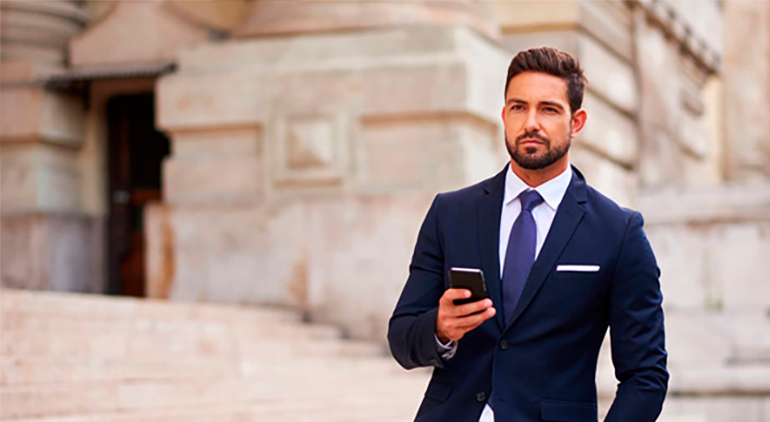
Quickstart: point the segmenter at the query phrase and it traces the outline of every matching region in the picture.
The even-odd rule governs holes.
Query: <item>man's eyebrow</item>
[[[527,102],[521,99],[515,98],[511,98],[506,101],[506,105],[513,103],[516,103],[527,104]]]
[[[564,110],[564,106],[561,104],[557,102],[547,101],[542,101],[541,100],[540,105],[550,106],[555,107],[561,110]]]
[[[562,104],[557,102],[551,101],[543,101],[539,102],[539,106],[549,106],[557,108],[560,110],[564,110],[566,108]],[[506,101],[506,105],[517,104],[528,104],[528,102],[524,100],[517,98],[511,98]]]

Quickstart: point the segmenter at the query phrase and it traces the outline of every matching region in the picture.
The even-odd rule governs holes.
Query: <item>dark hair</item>
[[[550,47],[542,47],[519,52],[512,60],[509,66],[504,94],[506,96],[511,79],[522,72],[537,72],[544,73],[561,78],[567,82],[567,96],[572,114],[581,107],[587,81],[577,59],[566,53]]]

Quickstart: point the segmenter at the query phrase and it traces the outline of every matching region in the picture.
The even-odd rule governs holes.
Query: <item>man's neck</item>
[[[535,170],[526,169],[520,166],[512,159],[510,160],[512,171],[525,183],[532,188],[539,186],[553,179],[563,173],[568,168],[569,164],[568,155],[558,161],[544,168]]]

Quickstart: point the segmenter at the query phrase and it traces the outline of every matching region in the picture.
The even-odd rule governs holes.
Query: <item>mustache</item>
[[[515,140],[515,144],[517,145],[524,139],[537,139],[545,143],[547,145],[545,146],[550,146],[551,140],[546,137],[535,132],[526,132],[516,138]]]

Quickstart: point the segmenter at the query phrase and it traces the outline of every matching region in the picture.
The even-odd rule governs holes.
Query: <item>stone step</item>
[[[351,421],[392,422],[413,419],[429,377],[429,369],[407,372],[397,366],[381,344],[343,340],[341,331],[334,327],[302,323],[299,313],[273,309],[228,307],[97,296],[0,290],[0,403],[0,419],[32,422],[139,421],[145,422],[202,421]]]
[[[98,358],[83,359],[65,356],[63,357],[14,357],[4,358],[0,364],[0,385],[6,386],[16,385],[102,381],[170,379],[253,378],[274,377],[278,381],[295,382],[294,376],[311,375],[321,377],[352,377],[401,375],[404,371],[390,360],[373,358],[319,357],[300,357],[281,359],[222,359],[180,358],[170,359],[164,356],[102,359]]]
[[[54,315],[48,316],[7,316],[3,314],[0,326],[3,332],[22,331],[84,331],[97,336],[114,334],[126,336],[131,336],[147,333],[153,333],[165,336],[181,336],[197,335],[224,336],[235,335],[247,337],[251,336],[255,338],[268,337],[285,339],[290,338],[339,338],[343,335],[340,329],[332,326],[300,323],[285,323],[273,324],[259,320],[249,324],[219,324],[196,321],[179,321],[145,320],[139,319],[114,321],[99,319],[68,320],[63,318],[58,318]]]
[[[172,302],[160,300],[88,294],[47,292],[0,289],[0,309],[5,316],[30,315],[55,316],[62,319],[105,319],[109,320],[124,319],[153,319],[165,321],[205,321],[209,323],[249,323],[254,321],[271,322],[301,321],[301,314],[295,310],[270,306],[249,306]]]
[[[285,327],[281,331],[273,328],[247,330],[232,332],[159,332],[152,330],[142,330],[128,334],[117,331],[74,329],[43,329],[39,330],[21,329],[4,330],[0,340],[0,356],[59,356],[63,355],[100,357],[141,356],[157,354],[177,356],[274,356],[299,353],[314,354],[339,354],[347,356],[384,355],[384,346],[369,342],[355,341],[340,341],[338,330],[323,326],[301,325]]]
[[[412,420],[421,400],[421,395],[407,397],[403,394],[397,397],[389,396],[385,399],[369,397],[351,401],[338,401],[326,399],[322,401],[312,400],[285,400],[254,404],[242,404],[218,406],[202,406],[129,412],[118,412],[71,416],[53,416],[37,418],[17,418],[4,420],[8,422],[215,422],[255,422],[259,421],[284,422],[401,422]]]
[[[141,380],[133,381],[45,384],[4,387],[0,393],[0,419],[93,414],[99,413],[156,410],[172,407],[252,404],[269,405],[281,402],[288,406],[287,411],[297,402],[353,404],[366,402],[386,403],[397,397],[421,397],[428,379],[423,374],[373,377],[305,374],[296,373],[285,379],[267,376],[259,380],[249,379],[169,380]]]
[[[208,378],[219,377],[234,377],[240,374],[239,363],[220,359],[201,359],[156,357],[150,358],[109,358],[105,359],[95,358],[49,357],[3,357],[0,367],[0,386],[4,386],[43,383],[62,383],[92,381]]]
[[[750,364],[737,364],[718,367],[683,367],[670,369],[671,377],[669,391],[681,395],[698,396],[718,395],[728,393],[736,395],[755,396],[770,396],[770,367],[764,365]]]

